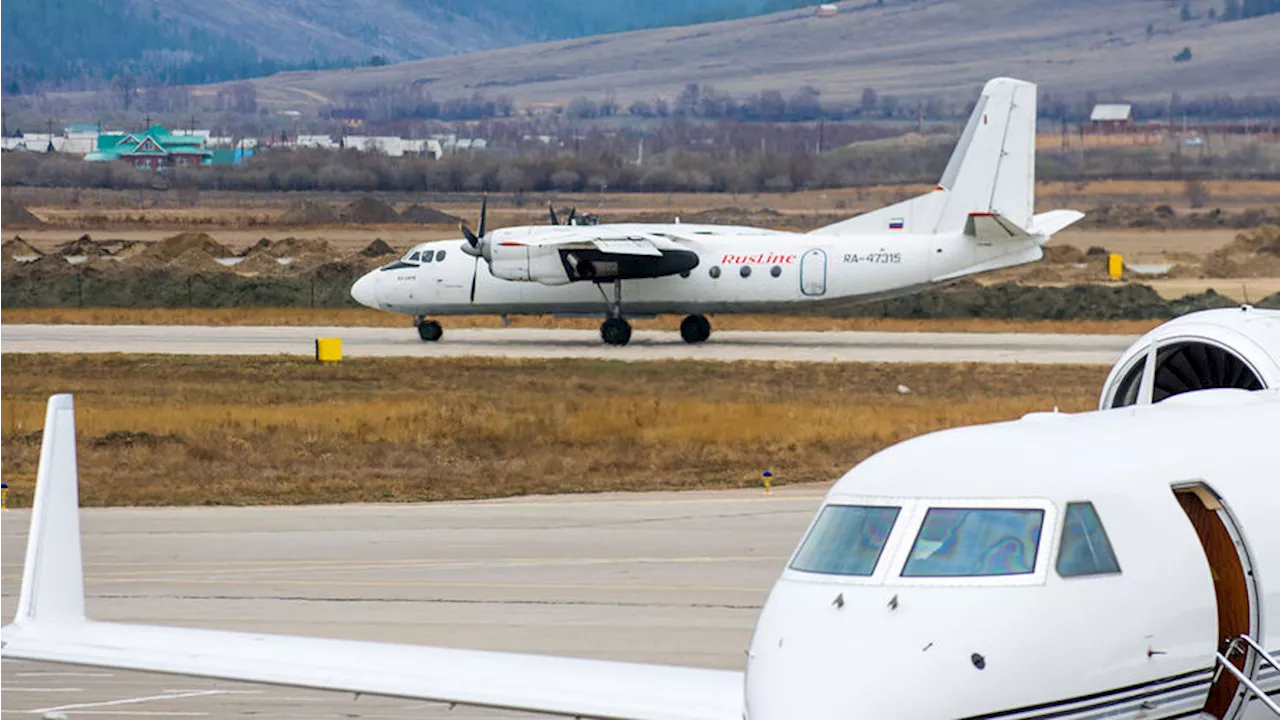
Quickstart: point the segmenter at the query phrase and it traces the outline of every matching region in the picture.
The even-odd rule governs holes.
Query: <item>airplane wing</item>
[[[73,403],[70,395],[56,395],[49,400],[17,618],[0,633],[0,653],[3,657],[89,665],[332,690],[611,720],[741,720],[744,676],[739,672],[357,641],[99,622],[85,619],[80,543]]]
[[[501,243],[534,247],[555,247],[559,246],[592,247],[609,254],[628,255],[661,256],[664,250],[677,250],[685,247],[682,243],[665,235],[640,232],[611,231],[607,226],[587,226],[589,227],[556,228],[557,232],[546,231],[527,237],[503,239]]]
[[[595,247],[605,253],[612,254],[639,255],[660,257],[662,252],[655,243],[645,238],[639,237],[630,237],[618,239],[596,239],[591,242]]]

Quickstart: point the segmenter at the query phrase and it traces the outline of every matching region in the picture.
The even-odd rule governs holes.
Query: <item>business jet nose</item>
[[[380,309],[377,294],[377,278],[374,271],[366,274],[358,279],[352,286],[350,292],[351,296],[354,300],[362,305],[375,309]]]

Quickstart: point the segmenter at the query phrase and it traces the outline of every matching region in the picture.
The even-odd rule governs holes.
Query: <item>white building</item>
[[[326,149],[334,149],[338,148],[338,144],[328,135],[298,135],[295,141],[295,147],[302,147]]]

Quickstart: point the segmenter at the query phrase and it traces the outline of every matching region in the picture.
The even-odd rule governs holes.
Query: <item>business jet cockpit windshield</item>
[[[1056,571],[1063,578],[1120,573],[1120,568],[1097,510],[1091,502],[1070,502],[1061,513],[1048,501],[1034,501],[1040,507],[1022,506],[1019,501],[979,504],[934,502],[903,499],[901,504],[828,504],[823,508],[788,566],[798,572],[868,579],[862,582],[917,583],[931,579],[950,580],[965,578],[1017,581],[1018,576],[1034,582],[1044,580],[1049,564],[1042,555],[1052,544],[1044,540],[1058,532]]]

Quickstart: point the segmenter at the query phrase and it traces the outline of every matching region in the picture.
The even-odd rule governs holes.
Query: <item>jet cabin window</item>
[[[1063,526],[1057,568],[1059,575],[1065,578],[1072,577],[1120,573],[1121,571],[1104,528],[1091,502],[1067,503]]]
[[[794,570],[817,573],[867,577],[872,575],[900,511],[899,507],[828,505],[823,509],[790,566]]]
[[[1034,572],[1044,513],[1037,509],[983,509],[934,507],[928,511],[902,573],[903,577],[978,577],[1029,574]]]

